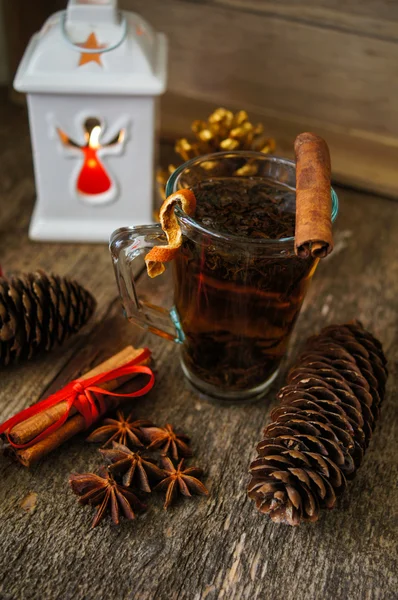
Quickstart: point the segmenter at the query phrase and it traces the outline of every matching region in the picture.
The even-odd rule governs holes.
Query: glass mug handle
[[[113,234],[110,243],[110,248],[119,292],[126,318],[144,328],[164,338],[180,343],[184,342],[184,336],[175,307],[169,309],[152,303],[139,295],[134,277],[141,272],[143,259],[152,247],[168,243],[161,228],[160,224],[117,229]],[[153,287],[157,288],[160,282],[148,278]]]

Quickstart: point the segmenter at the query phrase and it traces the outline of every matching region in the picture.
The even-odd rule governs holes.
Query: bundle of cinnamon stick
[[[75,435],[85,430],[87,426],[84,417],[72,406],[67,419],[61,427],[39,441],[24,448],[20,448],[9,446],[7,451],[13,453],[21,464],[28,467],[34,464]],[[15,425],[7,434],[8,440],[17,445],[24,445],[28,444],[62,417],[67,409],[67,401],[62,401],[55,405],[45,409]],[[78,381],[83,381],[100,374],[115,370],[126,365],[143,354],[143,360],[136,363],[138,365],[148,365],[151,357],[142,348],[138,349],[128,346],[87,373],[80,377]],[[134,372],[127,375],[99,384],[100,388],[112,392],[138,374]],[[116,397],[103,396],[102,401],[105,405],[105,410],[111,410],[119,404],[120,399]]]

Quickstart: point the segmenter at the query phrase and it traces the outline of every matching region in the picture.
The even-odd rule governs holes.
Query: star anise
[[[149,493],[151,492],[150,480],[153,479],[159,481],[165,477],[165,473],[155,463],[155,461],[142,455],[138,452],[134,452],[124,445],[113,442],[113,449],[101,449],[100,451],[110,465],[107,470],[113,475],[119,475],[123,474],[123,486],[130,487],[133,483],[140,489]]]
[[[132,446],[143,447],[144,434],[140,428],[152,426],[152,422],[147,420],[142,419],[133,421],[132,413],[126,418],[122,411],[117,411],[116,418],[108,418],[104,420],[102,426],[94,430],[87,438],[87,442],[105,442],[102,447],[105,448],[111,446],[113,441],[126,445],[130,444]]]
[[[166,497],[164,509],[167,509],[175,499],[179,492],[188,498],[193,494],[208,495],[209,493],[203,483],[197,478],[203,475],[202,469],[195,467],[189,467],[184,470],[184,458],[180,462],[176,468],[170,458],[166,457],[162,460],[162,465],[165,472],[166,476],[153,490],[166,490]]]
[[[90,504],[98,507],[96,514],[92,523],[92,528],[96,527],[104,517],[107,511],[110,511],[113,522],[118,526],[119,522],[120,512],[129,520],[133,520],[135,516],[134,510],[144,510],[146,507],[137,497],[133,492],[125,487],[116,483],[111,474],[107,473],[106,470],[101,470],[99,476],[93,473],[75,474],[70,475],[69,482],[74,493],[80,497],[78,501],[82,504]]]
[[[192,456],[192,452],[188,445],[190,440],[188,436],[181,434],[175,432],[171,424],[166,424],[164,428],[154,427],[144,427],[144,434],[146,438],[150,443],[147,449],[150,450],[161,449],[163,457],[170,454],[173,459],[177,461],[180,457],[188,457]]]

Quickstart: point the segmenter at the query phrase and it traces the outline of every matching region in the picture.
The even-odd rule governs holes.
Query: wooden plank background
[[[217,105],[247,109],[254,119],[260,120],[277,139],[279,152],[291,155],[294,137],[302,130],[315,130],[328,139],[332,152],[334,177],[338,181],[398,197],[398,181],[395,175],[398,154],[398,4],[387,0],[330,0],[298,2],[291,0],[166,0],[119,0],[121,8],[141,13],[157,30],[167,33],[170,43],[170,74],[168,91],[162,102],[162,130],[164,135],[174,138],[188,133],[192,117],[203,118]]]
[[[167,33],[170,43],[170,74],[168,90],[161,103],[161,131],[164,139],[174,140],[189,133],[191,120],[205,117],[217,106],[224,105],[232,109],[246,108],[254,121],[263,122],[267,130],[277,141],[277,153],[292,157],[294,137],[302,130],[314,130],[327,139],[332,152],[334,180],[338,182],[398,198],[398,180],[396,176],[398,155],[398,2],[385,0],[197,0],[119,0],[120,8],[139,12],[158,30]],[[10,5],[5,3],[9,47],[10,73],[14,70],[27,37],[46,14],[66,6],[66,0],[41,0],[32,17],[28,17],[24,1],[18,0]]]
[[[384,39],[392,39],[398,41],[398,31],[396,25],[398,18],[398,4],[392,0],[266,0],[207,0],[212,4],[239,9],[270,16],[278,16],[294,22],[304,22],[321,27],[327,27],[339,29],[351,33]]]

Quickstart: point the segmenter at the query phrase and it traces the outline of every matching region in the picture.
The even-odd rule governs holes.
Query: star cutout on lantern
[[[99,50],[107,47],[107,44],[99,44],[96,36],[93,31],[88,37],[85,42],[76,44],[80,47],[91,50],[97,49]],[[81,66],[92,61],[95,62],[101,66],[103,66],[101,62],[101,53],[88,53],[82,52],[80,55],[79,66]]]

